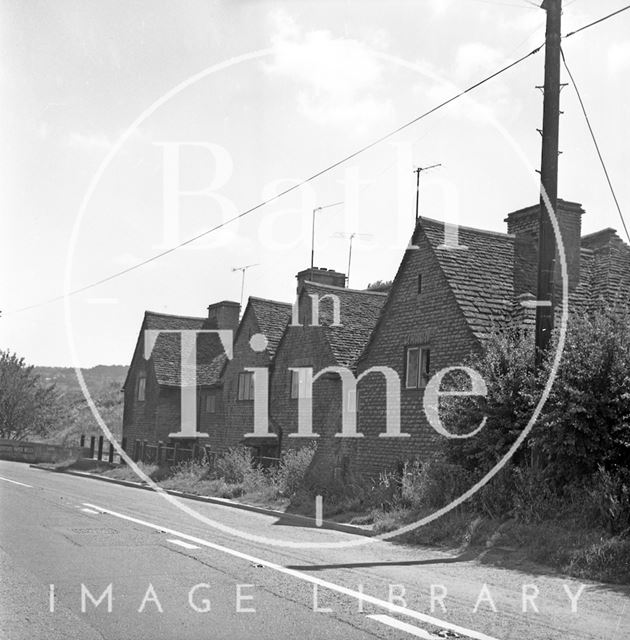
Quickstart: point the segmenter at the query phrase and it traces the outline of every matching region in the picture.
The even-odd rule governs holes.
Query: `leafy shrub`
[[[215,475],[220,478],[224,479],[228,484],[239,484],[244,482],[247,476],[252,470],[254,466],[252,456],[251,449],[244,447],[230,448],[225,454],[217,459],[215,465]]]
[[[561,515],[566,507],[565,499],[561,492],[556,491],[545,475],[538,470],[530,467],[518,467],[513,470],[514,482],[514,493],[513,497],[514,515],[519,521],[526,523],[537,523],[547,520],[553,520]]]
[[[563,355],[553,387],[528,440],[537,453],[547,481],[559,490],[596,472],[599,464],[609,471],[621,466],[627,468],[630,457],[630,315],[600,310],[587,315],[574,314],[569,320]],[[440,408],[445,427],[455,433],[467,433],[485,417],[487,421],[481,432],[472,438],[450,441],[446,447],[447,459],[476,473],[488,471],[505,454],[529,421],[551,371],[556,349],[552,346],[543,367],[537,372],[534,367],[534,342],[531,334],[509,331],[492,335],[485,345],[484,351],[471,356],[467,363],[481,375],[487,386],[487,396],[443,398]],[[470,379],[452,376],[444,381],[454,390],[470,390]],[[520,467],[527,461],[527,452],[522,448],[512,459]]]
[[[613,472],[607,471],[604,467],[600,466],[594,475],[592,484],[586,491],[590,505],[590,510],[595,516],[595,520],[611,534],[630,533],[630,469],[619,469]]]
[[[472,500],[472,504],[475,510],[491,519],[500,518],[511,515],[514,509],[515,480],[514,469],[512,465],[508,464],[497,473],[494,477],[475,493]]]
[[[279,466],[273,475],[273,479],[277,488],[278,494],[288,497],[292,497],[302,485],[307,471],[309,468],[316,450],[316,445],[311,445],[295,450],[287,451],[283,456]]]
[[[435,457],[422,464],[415,462],[406,465],[402,479],[402,501],[413,508],[440,508],[451,502],[467,490],[471,485],[472,477],[470,472],[462,466],[449,462],[441,457]]]
[[[388,511],[402,507],[401,502],[401,487],[402,481],[400,475],[391,471],[382,471],[377,479],[373,481],[366,494],[365,499],[368,504],[374,508]]]

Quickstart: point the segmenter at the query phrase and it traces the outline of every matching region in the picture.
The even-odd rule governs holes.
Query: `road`
[[[529,573],[483,565],[473,558],[385,542],[374,542],[348,533],[301,526],[266,515],[183,499],[178,507],[156,493],[68,475],[47,472],[18,463],[0,462],[0,637],[11,640],[47,638],[116,639],[297,639],[422,638],[453,637],[542,640],[563,639],[621,640],[630,637],[630,589],[575,580],[561,576]]]

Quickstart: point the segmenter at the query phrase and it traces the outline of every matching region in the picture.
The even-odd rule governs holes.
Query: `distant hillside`
[[[113,383],[117,383],[122,387],[127,373],[128,367],[123,365],[98,365],[94,367],[81,370],[87,386],[92,391],[108,387]],[[33,368],[37,374],[40,375],[43,382],[55,385],[59,391],[64,392],[80,391],[80,388],[75,369],[71,367],[57,367],[37,366]]]
[[[101,431],[86,401],[78,381],[74,367],[34,367],[35,372],[40,376],[42,383],[55,386],[65,407],[66,420],[55,433],[50,434],[46,441],[67,444],[78,444],[81,435],[100,435]],[[122,430],[123,395],[121,389],[129,367],[120,365],[99,365],[81,371],[90,394],[104,422],[116,436],[120,437]]]

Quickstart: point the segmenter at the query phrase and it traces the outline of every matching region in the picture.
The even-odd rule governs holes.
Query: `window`
[[[212,414],[216,412],[216,398],[214,394],[208,394],[205,396],[204,409],[205,413]]]
[[[239,373],[237,397],[238,400],[254,400],[254,372],[243,372]]]
[[[290,382],[290,399],[298,399],[299,397],[306,398],[311,398],[311,389],[307,388],[305,382],[305,377],[304,372],[295,371],[291,371]]]
[[[407,389],[416,388],[425,388],[429,380],[430,360],[430,351],[428,347],[413,346],[415,347],[407,347],[406,352],[406,361],[405,386]]]
[[[145,401],[146,393],[146,377],[143,375],[138,378],[137,383],[137,401]]]

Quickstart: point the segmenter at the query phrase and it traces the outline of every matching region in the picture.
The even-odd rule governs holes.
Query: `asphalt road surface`
[[[166,639],[285,639],[434,638],[447,637],[543,640],[552,639],[624,640],[630,637],[630,588],[492,567],[470,557],[368,539],[346,533],[297,525],[292,521],[182,498],[175,504],[153,492],[34,469],[21,463],[0,462],[0,637],[10,639]]]

